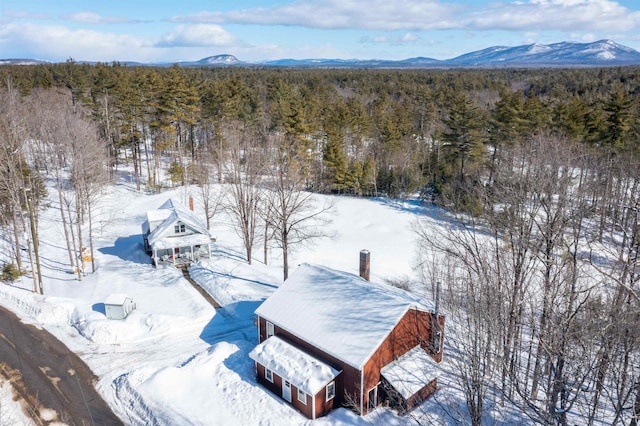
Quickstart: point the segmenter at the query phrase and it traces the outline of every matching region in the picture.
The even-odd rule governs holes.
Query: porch
[[[152,249],[152,259],[156,267],[164,267],[168,266],[179,267],[184,267],[188,266],[193,262],[203,258],[211,258],[211,250],[209,244],[204,245],[184,246],[179,247],[156,249]]]

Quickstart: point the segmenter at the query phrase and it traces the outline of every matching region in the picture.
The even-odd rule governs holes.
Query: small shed
[[[108,319],[125,319],[129,314],[132,311],[137,307],[133,299],[125,294],[121,293],[115,293],[108,296],[104,303],[105,309],[105,314]]]

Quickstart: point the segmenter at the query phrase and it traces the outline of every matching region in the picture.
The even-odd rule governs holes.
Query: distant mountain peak
[[[458,66],[512,66],[527,67],[552,66],[591,66],[640,64],[640,53],[633,49],[618,44],[610,40],[600,40],[592,43],[562,42],[545,45],[536,43],[529,45],[510,47],[495,47],[465,54],[447,61],[444,61]]]
[[[234,56],[229,54],[220,54],[218,55],[211,56],[203,58],[196,62],[200,64],[221,65],[237,65],[243,63]]]
[[[48,63],[49,62],[41,60],[33,59],[13,58],[9,58],[7,59],[0,59],[0,65],[36,65]]]
[[[241,61],[231,54],[219,54],[203,58],[197,61],[179,62],[178,65],[186,67],[225,67],[242,66],[247,67],[256,66],[298,68],[408,69],[446,68],[511,67],[527,68],[542,67],[586,67],[640,65],[640,52],[609,39],[604,39],[589,43],[568,42],[566,41],[549,44],[536,43],[518,46],[495,46],[467,53],[451,59],[439,60],[421,56],[399,60],[367,59],[342,59],[320,58],[298,59],[281,59],[251,63]],[[28,65],[46,62],[30,59],[0,59],[0,65]],[[165,63],[156,63],[149,66],[170,66]]]

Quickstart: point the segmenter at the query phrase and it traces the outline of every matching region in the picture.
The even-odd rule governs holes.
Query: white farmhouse
[[[206,228],[193,212],[174,200],[170,198],[156,210],[147,211],[147,219],[143,222],[142,227],[145,250],[152,258],[156,266],[171,264],[176,266],[187,265],[193,261],[205,257],[209,259],[211,255],[210,244],[214,240]]]

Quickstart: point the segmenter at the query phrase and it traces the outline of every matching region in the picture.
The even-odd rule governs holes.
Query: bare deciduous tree
[[[54,180],[59,197],[61,217],[71,265],[77,269],[79,280],[82,276],[81,253],[84,247],[83,228],[87,219],[88,242],[92,271],[95,271],[93,240],[93,228],[94,210],[104,187],[109,182],[108,165],[108,155],[106,142],[100,138],[97,126],[81,108],[70,104],[68,100],[53,91],[47,91],[33,96],[31,100],[30,129],[31,138],[30,151],[33,162],[54,176]],[[69,212],[74,210],[73,217]],[[75,234],[72,228],[75,224]]]
[[[265,189],[260,183],[264,172],[265,152],[257,141],[257,137],[253,132],[236,128],[230,128],[226,130],[228,146],[225,164],[225,179],[227,183],[226,200],[226,207],[234,218],[233,225],[243,242],[248,263],[252,263],[252,253],[260,218],[259,211]]]
[[[474,199],[483,200],[485,219],[475,219],[463,214],[451,213],[451,225],[442,232],[418,226],[421,253],[435,252],[440,254],[439,265],[454,265],[439,275],[447,285],[442,297],[465,329],[448,340],[453,347],[454,358],[464,361],[456,364],[472,425],[481,423],[486,386],[498,388],[503,399],[522,409],[522,413],[537,423],[566,425],[572,421],[570,413],[580,412],[591,423],[606,421],[629,423],[633,422],[639,370],[632,360],[639,356],[637,295],[639,277],[637,272],[638,228],[636,206],[638,190],[631,172],[620,178],[626,188],[620,202],[630,206],[626,210],[621,207],[604,222],[617,221],[603,228],[612,230],[603,243],[599,241],[600,220],[594,214],[593,188],[597,183],[591,168],[596,163],[585,148],[554,136],[545,135],[532,137],[500,151],[502,167],[496,171],[490,186],[475,189]],[[584,260],[586,243],[591,237],[598,256],[589,266]],[[485,373],[487,364],[500,373],[500,378]],[[608,404],[604,408],[600,399],[608,396]]]
[[[283,277],[285,281],[288,277],[290,251],[293,247],[320,237],[328,236],[325,227],[330,220],[327,216],[333,206],[326,203],[318,206],[312,193],[306,191],[308,180],[298,160],[294,141],[287,137],[276,137],[276,142],[271,150],[273,160],[270,166],[270,191],[265,192],[265,200],[271,213],[271,220],[270,225],[274,232],[276,242],[282,250],[283,262]]]
[[[441,281],[446,284],[441,296],[445,309],[452,318],[449,322],[447,337],[447,356],[455,366],[455,379],[464,395],[468,414],[472,425],[484,424],[487,408],[488,390],[493,384],[494,376],[500,364],[498,353],[500,333],[498,329],[506,325],[498,322],[502,316],[500,302],[499,288],[493,254],[495,240],[482,234],[480,225],[474,222],[466,223],[460,222],[442,230],[434,230],[426,223],[420,223],[415,229],[418,235],[418,259],[425,282]]]

